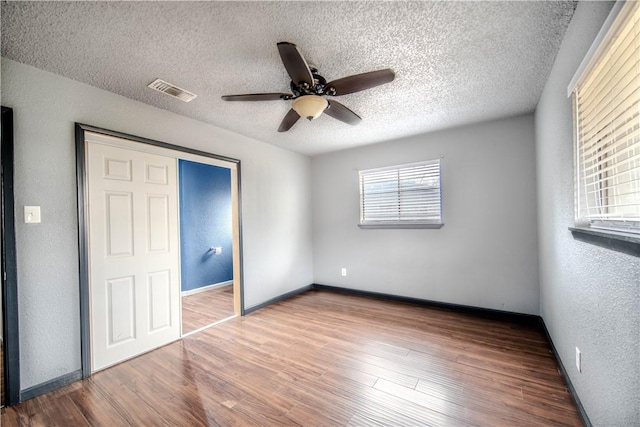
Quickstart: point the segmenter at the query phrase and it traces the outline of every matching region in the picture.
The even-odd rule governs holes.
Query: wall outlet
[[[341,271],[341,275],[343,276],[347,276],[347,270],[346,268],[342,268]]]
[[[576,352],[576,356],[575,354],[576,361],[576,365],[578,372],[582,372],[581,369],[581,352],[578,347],[575,348]]]

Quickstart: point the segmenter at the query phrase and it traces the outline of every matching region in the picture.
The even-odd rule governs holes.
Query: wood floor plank
[[[98,387],[95,384],[91,378],[81,382],[82,386],[76,390],[69,389],[68,397],[82,414],[87,421],[88,425],[95,426],[102,426],[107,427],[112,426],[127,425],[126,419],[119,414],[104,398]]]
[[[75,383],[5,410],[2,415],[2,426],[74,425],[133,426],[409,426],[582,426],[579,414],[562,378],[540,325],[522,325],[442,309],[324,291],[310,291],[257,311],[248,316],[236,318],[95,374],[88,380]]]
[[[229,285],[211,289],[191,295],[181,297],[182,307],[182,333],[185,334],[229,317],[234,315],[233,296],[233,285]]]

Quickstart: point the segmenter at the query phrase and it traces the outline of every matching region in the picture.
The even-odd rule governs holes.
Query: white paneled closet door
[[[92,142],[87,142],[87,170],[89,213],[89,237],[92,362],[92,370],[97,371],[180,338],[180,296],[178,214],[176,159]]]

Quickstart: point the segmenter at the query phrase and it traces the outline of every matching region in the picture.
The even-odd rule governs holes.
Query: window
[[[422,162],[375,169],[363,170],[359,172],[360,199],[360,221],[359,226],[363,228],[439,228],[443,225],[441,216],[440,159]]]
[[[640,2],[627,2],[623,5],[617,5],[613,17],[604,24],[610,27],[602,30],[598,38],[569,88],[573,94],[576,148],[576,225],[640,234]]]

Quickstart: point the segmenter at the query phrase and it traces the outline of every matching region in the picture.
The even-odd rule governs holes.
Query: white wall
[[[310,184],[310,159],[224,130],[2,58],[2,105],[14,108],[16,217],[21,367],[21,387],[25,389],[80,369],[80,348],[77,215],[74,139],[74,121],[239,159],[241,163],[245,306],[249,308],[284,293],[312,283]],[[24,204],[42,206],[42,224],[26,225],[20,221]]]
[[[591,422],[596,426],[640,426],[640,258],[595,246],[573,239],[568,227],[573,226],[574,214],[572,107],[566,93],[568,84],[608,14],[613,3],[593,2],[579,2],[535,113],[538,189],[538,213],[539,221],[541,314],[559,354]],[[575,367],[575,346],[581,349],[583,370],[580,374]]]
[[[312,157],[313,253],[315,283],[473,306],[538,315],[538,288],[533,115],[527,115],[463,127]],[[359,209],[358,170],[439,158],[442,154],[443,229],[362,229],[358,228]],[[348,268],[348,275],[341,278],[340,267]]]

